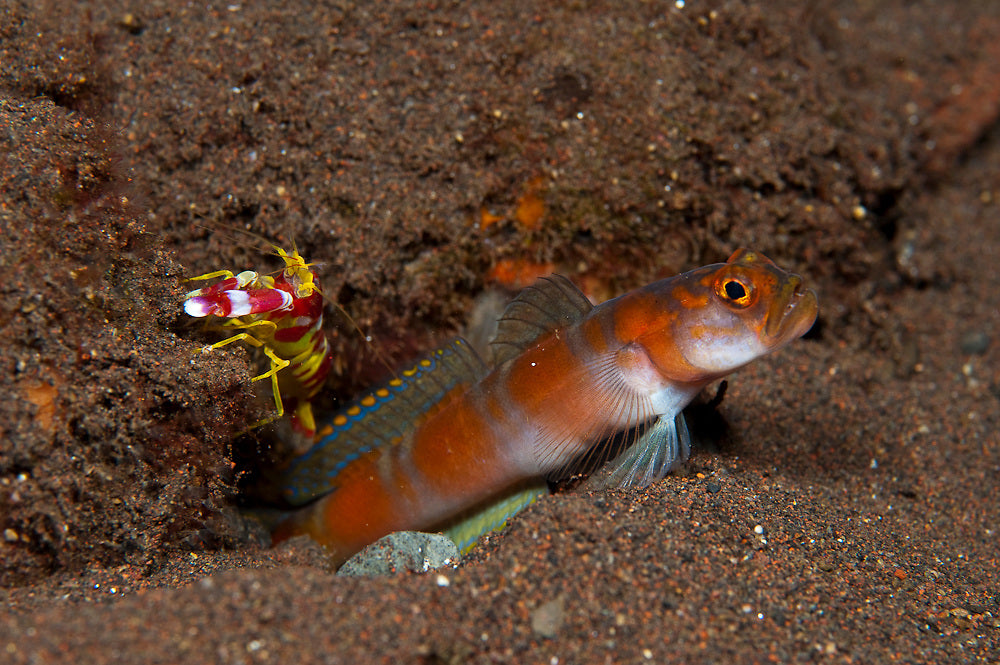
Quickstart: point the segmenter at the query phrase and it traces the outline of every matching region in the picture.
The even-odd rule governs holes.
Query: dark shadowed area
[[[1000,3],[958,1],[420,2],[0,1],[0,471],[0,661],[12,663],[109,662],[549,663],[982,662],[1000,654],[1000,365],[998,265],[1000,261]],[[270,241],[315,261],[325,290],[375,342],[370,346],[331,306],[327,311],[336,367],[316,407],[322,413],[466,327],[479,306],[553,271],[566,275],[598,301],[751,246],[804,277],[820,296],[820,320],[804,340],[731,376],[722,404],[692,413],[698,448],[687,466],[643,491],[564,492],[540,501],[482,543],[458,568],[370,580],[334,577],[319,548],[300,538],[270,550],[241,510],[241,477],[279,448],[263,434],[240,436],[273,405],[249,381],[260,369],[239,344],[201,355],[210,338],[183,317],[184,278],[222,269],[277,270]]]

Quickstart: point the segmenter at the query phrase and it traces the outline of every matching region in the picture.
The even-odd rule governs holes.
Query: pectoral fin
[[[674,467],[688,458],[690,454],[690,437],[683,414],[679,413],[675,418],[661,417],[646,430],[640,439],[592,475],[585,485],[586,489],[591,490],[614,488],[644,487],[662,478]]]

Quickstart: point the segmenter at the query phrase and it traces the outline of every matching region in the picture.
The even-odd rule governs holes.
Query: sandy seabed
[[[0,290],[3,400],[0,404],[0,649],[4,662],[320,662],[523,663],[994,662],[1000,655],[998,274],[1000,175],[1000,5],[990,2],[704,2],[486,3],[333,2],[243,3],[7,2],[0,4]],[[732,376],[722,405],[692,418],[700,445],[686,467],[643,491],[563,492],[533,505],[454,569],[376,579],[332,576],[318,547],[300,539],[270,550],[240,511],[242,476],[270,450],[271,441],[238,436],[269,407],[252,392],[253,358],[238,348],[197,355],[206,338],[179,315],[184,278],[220,268],[274,270],[267,241],[296,248],[317,263],[323,285],[394,362],[404,363],[463,329],[484,292],[508,296],[540,273],[561,271],[599,300],[751,246],[805,277],[820,295],[821,319],[805,340]],[[384,372],[372,349],[330,311],[336,369],[317,407],[327,411]]]

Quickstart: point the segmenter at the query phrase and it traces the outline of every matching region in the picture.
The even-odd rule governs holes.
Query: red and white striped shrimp
[[[247,270],[238,274],[222,270],[194,277],[191,282],[222,278],[217,284],[189,292],[184,298],[184,310],[188,315],[199,318],[214,317],[224,320],[213,327],[221,331],[242,330],[241,332],[204,348],[205,352],[236,342],[243,342],[260,349],[270,361],[270,368],[252,381],[270,378],[277,412],[277,416],[258,424],[265,424],[283,415],[286,401],[293,410],[292,423],[294,429],[308,439],[313,438],[316,428],[311,401],[321,389],[330,371],[332,360],[328,340],[323,329],[324,300],[311,265],[295,250],[289,253],[275,245],[276,254],[284,261],[285,268],[274,277]]]

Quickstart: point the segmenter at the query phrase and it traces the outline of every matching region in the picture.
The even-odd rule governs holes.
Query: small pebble
[[[983,355],[989,347],[990,341],[989,337],[984,331],[968,331],[962,335],[959,343],[961,352],[968,355]]]
[[[397,532],[388,535],[365,548],[349,559],[336,574],[341,575],[370,577],[395,574],[403,571],[424,572],[456,563],[460,557],[459,551],[453,541],[442,535],[417,532]]]
[[[565,615],[564,604],[564,597],[561,595],[556,598],[543,604],[533,611],[531,618],[532,630],[537,634],[547,638],[553,638],[557,636],[559,630],[563,623]]]

